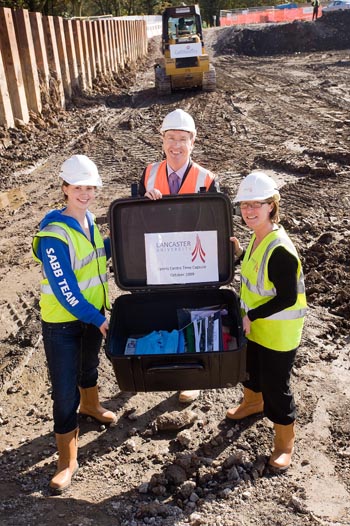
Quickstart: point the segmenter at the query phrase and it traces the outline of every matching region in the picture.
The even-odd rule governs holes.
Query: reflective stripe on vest
[[[284,239],[283,241],[279,238],[272,241],[267,247],[265,251],[260,265],[258,274],[257,279],[257,283],[258,284],[254,285],[248,281],[245,277],[241,276],[241,281],[246,285],[249,290],[261,296],[276,296],[276,290],[274,287],[269,290],[265,290],[264,285],[264,272],[270,252],[277,246],[285,246],[298,260],[298,256],[294,246],[289,239]],[[305,285],[303,272],[301,269],[300,275],[297,282],[297,290],[298,294],[305,293]]]
[[[272,232],[264,239],[250,257],[255,235],[252,238],[242,263],[241,280],[241,305],[242,315],[268,302],[270,298],[276,296],[276,290],[268,276],[268,261],[276,246],[282,246],[296,258],[298,263],[298,273],[297,280],[298,292],[297,299],[294,305],[290,307],[265,318],[259,318],[251,322],[251,331],[247,338],[265,347],[278,351],[286,351],[294,349],[299,345],[305,316],[307,309],[303,274],[299,257],[293,244],[281,226],[279,229]]]
[[[294,310],[291,311],[285,310],[279,312],[269,316],[263,319],[267,320],[293,320],[305,317],[307,310],[305,307],[304,309]],[[240,303],[241,309],[245,312],[249,312],[249,308],[241,299]]]
[[[70,259],[73,271],[81,269],[86,266],[94,259],[101,257],[105,256],[105,248],[97,248],[87,256],[80,260],[76,257],[76,251],[72,240],[68,233],[61,227],[57,225],[50,224],[42,231],[47,233],[56,234],[60,237],[64,237],[68,245],[69,249]]]
[[[213,174],[196,163],[193,162],[186,176],[183,180],[178,193],[180,194],[189,193],[198,193],[201,187],[204,187],[208,190],[214,178]],[[168,195],[170,192],[166,170],[167,161],[165,159],[164,161],[155,163],[150,165],[146,168],[145,181],[146,192],[155,188],[159,189],[164,195]]]
[[[93,287],[98,286],[102,283],[100,282],[106,283],[107,281],[107,274],[103,274],[105,275],[100,275],[97,277],[92,278],[86,281],[79,281],[78,285],[81,291],[84,291],[88,289]],[[43,284],[42,282],[41,287],[41,292],[45,294],[53,294],[52,287],[48,284]]]

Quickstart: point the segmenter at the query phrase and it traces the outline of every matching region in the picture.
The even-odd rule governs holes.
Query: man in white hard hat
[[[147,197],[154,200],[161,199],[163,195],[197,193],[203,187],[208,191],[219,191],[219,187],[214,175],[211,172],[192,161],[191,155],[196,137],[196,130],[193,118],[186,112],[180,109],[177,109],[166,115],[160,129],[163,141],[163,149],[165,156],[165,160],[148,165],[144,171],[139,186],[139,195]]]
[[[34,259],[41,265],[42,273],[40,305],[44,346],[52,387],[54,431],[59,455],[57,469],[50,483],[50,489],[59,494],[68,488],[77,470],[78,406],[81,414],[90,416],[102,424],[115,423],[117,418],[115,414],[100,405],[97,388],[99,353],[103,337],[107,336],[108,322],[104,309],[109,308],[107,274],[107,260],[110,255],[110,239],[103,239],[97,227],[94,215],[88,210],[95,196],[96,187],[102,187],[102,182],[95,163],[84,155],[74,155],[62,163],[60,172],[61,186],[66,205],[62,208],[49,211],[42,220],[39,231],[34,237],[32,246]]]
[[[214,174],[192,161],[191,155],[196,137],[196,129],[194,121],[191,115],[181,109],[176,109],[165,116],[160,129],[162,137],[165,160],[148,165],[144,171],[139,186],[139,194],[153,200],[161,199],[163,195],[197,193],[203,188],[208,192],[219,192],[219,186]],[[200,394],[199,390],[180,391],[179,402],[188,403],[194,401]]]

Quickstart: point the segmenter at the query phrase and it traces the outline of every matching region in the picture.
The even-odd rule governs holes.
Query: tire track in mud
[[[40,330],[39,309],[36,289],[31,289],[19,294],[14,300],[2,302],[0,306],[0,320],[1,324],[0,341],[2,341],[0,361],[0,390],[7,390],[21,375],[25,366],[27,365],[32,355],[37,349],[41,343],[42,339]]]
[[[332,124],[337,128],[338,140],[343,134],[343,140],[346,140],[346,124],[337,119],[337,113],[340,107],[344,111],[344,99],[327,93],[324,89],[319,90],[319,86],[324,84],[325,80],[323,74],[315,75],[313,70],[307,72],[308,60],[325,62],[333,59],[320,54],[310,57],[297,56],[293,60],[293,69],[289,63],[285,64],[281,58],[266,59],[249,61],[248,63],[253,70],[249,82],[245,82],[241,70],[233,67],[229,75],[227,84],[232,81],[245,87],[246,112],[249,139],[254,133],[254,128],[260,134],[266,126],[264,133],[272,147],[284,135],[294,135],[298,136],[302,133],[300,141],[302,145],[312,142],[318,143],[320,137],[319,130],[320,126],[326,126],[328,130]],[[229,60],[225,56],[224,67],[221,72],[222,85],[226,89],[226,82]],[[236,58],[232,57],[232,63],[239,62]],[[222,58],[217,61],[220,68]],[[334,84],[329,78],[326,83]],[[340,132],[343,126],[345,133]]]

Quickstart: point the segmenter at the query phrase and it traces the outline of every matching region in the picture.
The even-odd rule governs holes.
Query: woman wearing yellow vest
[[[103,240],[98,230],[93,216],[88,209],[94,198],[96,187],[103,186],[96,166],[86,155],[74,155],[62,164],[60,174],[66,206],[62,209],[49,211],[41,223],[39,232],[33,239],[33,256],[42,266],[41,296],[40,303],[44,345],[52,387],[54,429],[59,455],[57,470],[49,486],[59,494],[68,487],[78,468],[77,457],[78,419],[77,411],[80,403],[80,413],[91,416],[100,422],[108,424],[116,421],[116,415],[99,404],[97,385],[99,353],[103,337],[107,335],[108,323],[103,310],[109,307],[106,262],[110,254],[110,239]]]
[[[242,260],[240,297],[243,326],[247,340],[247,365],[248,379],[244,384],[244,397],[240,405],[227,411],[227,419],[238,420],[254,414],[263,412],[274,424],[275,435],[274,448],[269,460],[269,468],[277,472],[287,470],[290,464],[294,445],[296,407],[290,384],[291,373],[297,349],[300,343],[306,310],[305,288],[301,263],[294,245],[282,227],[278,225],[280,196],[275,181],[262,172],[253,172],[242,181],[239,187],[235,202],[239,202],[243,220],[254,233],[245,253],[236,237],[231,239],[234,244],[236,256]]]

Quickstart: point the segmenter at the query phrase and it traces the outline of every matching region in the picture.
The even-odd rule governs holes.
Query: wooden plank
[[[136,34],[138,22],[135,19],[133,22],[132,20],[131,35],[131,42],[132,58],[135,63],[137,59],[137,58],[139,54],[139,40],[137,37],[137,32]]]
[[[130,64],[131,59],[132,55],[131,50],[130,29],[130,24],[126,21],[125,20],[124,29],[124,34],[126,49],[126,53],[127,63]]]
[[[118,30],[120,47],[121,57],[122,63],[121,61],[122,68],[124,68],[126,63],[125,41],[124,36],[124,23],[122,20],[118,20]]]
[[[108,38],[108,40],[110,48],[109,52],[111,59],[111,69],[113,73],[116,73],[118,70],[115,47],[115,42],[113,32],[112,20],[107,20]]]
[[[105,53],[105,44],[103,36],[103,29],[102,22],[103,21],[99,20],[95,22],[97,26],[97,31],[99,46],[101,54],[101,60],[100,64],[101,68],[100,70],[103,76],[107,74],[107,67]]]
[[[88,86],[86,78],[86,71],[83,48],[81,29],[81,22],[78,20],[72,20],[72,25],[75,51],[76,55],[76,59],[78,71],[79,85],[81,90],[86,90]]]
[[[87,36],[86,21],[82,21],[81,24],[81,31],[82,51],[84,59],[85,69],[87,87],[92,88],[92,79],[91,70],[90,57]]]
[[[65,98],[63,86],[62,74],[55,31],[54,25],[53,16],[42,16],[43,23],[43,27],[48,60],[50,72],[50,76],[54,79],[56,83],[55,85],[58,102],[63,109],[65,106]]]
[[[106,68],[106,73],[109,74],[111,73],[111,69],[110,52],[110,48],[108,40],[108,36],[107,21],[105,20],[101,20],[102,33],[102,37],[104,48],[104,52]]]
[[[110,37],[111,49],[112,67],[112,71],[116,74],[118,70],[118,66],[116,48],[115,37],[113,29],[113,21],[109,19],[108,24],[108,28]]]
[[[86,29],[86,33],[88,50],[90,66],[92,82],[96,77],[96,60],[94,43],[93,32],[93,24],[90,20],[85,22]]]
[[[72,89],[70,73],[65,35],[63,23],[63,19],[60,17],[54,17],[54,26],[57,45],[58,55],[61,71],[63,87],[66,98],[70,99],[72,95]]]
[[[113,30],[115,42],[116,50],[116,57],[118,66],[118,70],[121,69],[122,69],[122,65],[121,52],[119,38],[118,26],[118,22],[117,20],[114,20],[112,21],[113,25]]]
[[[30,110],[37,114],[41,114],[42,108],[40,85],[33,40],[29,14],[28,10],[16,10],[13,12],[18,46],[20,50],[20,58],[28,108]]]
[[[99,36],[98,26],[98,22],[94,20],[91,24],[92,33],[93,41],[93,45],[95,57],[96,76],[100,75],[102,71],[102,65],[101,50]]]
[[[5,72],[2,56],[1,49],[0,50],[0,125],[6,128],[10,128],[14,127],[14,120],[8,88]]]
[[[12,11],[8,8],[0,8],[0,46],[2,50],[2,57],[5,75],[7,81],[7,85],[10,89],[9,93],[14,119],[20,119],[25,123],[29,123],[29,114],[21,66],[19,55]]]
[[[111,20],[107,20],[107,28],[108,34],[109,50],[111,69],[112,73],[118,71],[117,66],[115,50],[115,44],[114,37],[112,29],[112,22]]]
[[[43,26],[42,17],[41,13],[34,12],[30,12],[29,17],[31,26],[34,49],[38,71],[39,80],[41,85],[41,91],[46,91],[47,94],[49,94],[49,82],[50,76],[49,67],[44,34]]]
[[[71,20],[64,19],[63,24],[66,46],[67,57],[70,77],[71,83],[71,87],[72,93],[80,89],[79,82],[79,75],[75,48],[73,31],[72,24]]]

